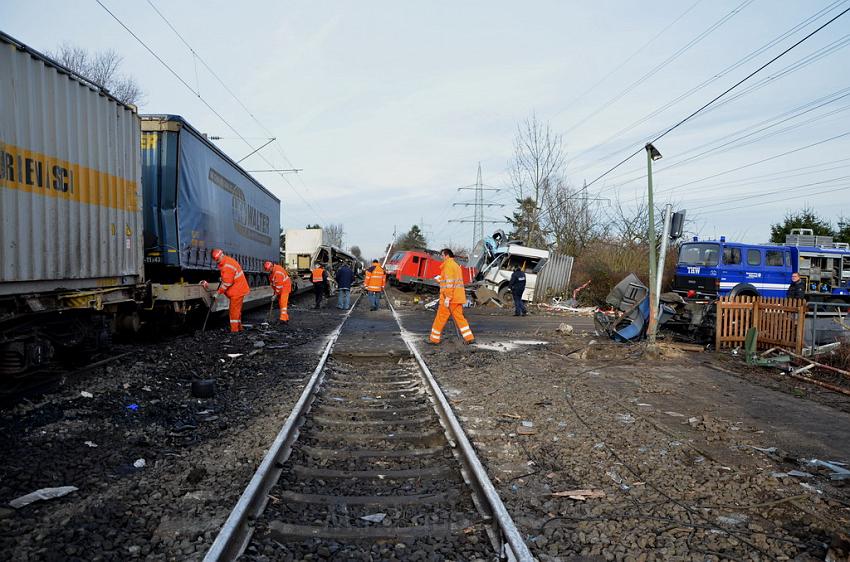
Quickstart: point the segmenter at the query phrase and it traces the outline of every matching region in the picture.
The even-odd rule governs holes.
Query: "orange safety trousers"
[[[237,332],[242,331],[242,323],[241,319],[244,296],[235,296],[230,298],[229,307],[230,332]]]
[[[447,307],[441,301],[431,330],[430,341],[436,343],[440,343],[441,339],[441,334],[450,316],[452,317],[462,336],[465,340],[471,342],[474,338],[470,327],[462,312],[463,305],[459,303],[452,303]]]
[[[285,322],[289,321],[288,309],[289,291],[282,291],[279,295],[279,303],[280,311],[279,320]]]

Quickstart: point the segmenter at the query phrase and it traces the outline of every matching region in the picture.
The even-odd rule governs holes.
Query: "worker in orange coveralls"
[[[466,344],[474,343],[474,337],[468,323],[463,314],[462,309],[466,301],[466,297],[461,267],[455,262],[453,251],[447,248],[441,251],[442,259],[441,272],[438,278],[440,286],[439,303],[437,313],[432,327],[430,336],[426,343],[437,346],[441,340],[441,333],[450,316],[452,317]]]
[[[228,256],[220,249],[216,248],[212,252],[212,257],[217,263],[221,276],[221,281],[218,292],[227,296],[229,301],[230,332],[238,332],[242,330],[241,316],[243,300],[250,291],[248,283],[241,266],[236,260]],[[208,288],[208,282],[203,282],[204,288]]]
[[[278,264],[274,264],[270,261],[264,261],[264,270],[269,273],[270,284],[274,292],[274,295],[278,297],[280,311],[279,320],[287,324],[289,320],[288,309],[288,301],[291,290],[291,280],[282,266]]]

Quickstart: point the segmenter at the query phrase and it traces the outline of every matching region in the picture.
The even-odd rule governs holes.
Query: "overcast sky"
[[[299,176],[257,175],[282,201],[282,225],[301,228],[308,223],[343,223],[347,245],[360,244],[367,257],[377,254],[394,232],[422,222],[431,246],[472,243],[472,225],[447,221],[472,215],[472,209],[452,205],[472,197],[456,188],[473,183],[480,161],[486,184],[505,188],[516,125],[533,112],[562,136],[569,155],[568,177],[574,185],[589,182],[642,146],[653,134],[680,120],[846,7],[850,1],[779,0],[615,2],[541,1],[534,2],[482,1],[167,2],[151,0],[280,144],[261,151],[275,167],[305,169]],[[657,162],[655,181],[661,201],[670,197],[694,219],[693,228],[705,236],[725,235],[748,241],[765,241],[771,223],[807,203],[831,220],[850,213],[850,135],[803,148],[850,131],[850,96],[839,98],[850,85],[849,13],[735,90],[734,95],[769,77],[764,85],[686,124],[656,143],[665,158]],[[39,50],[51,50],[64,41],[93,50],[115,48],[124,56],[123,71],[133,75],[147,93],[142,113],[180,113],[202,131],[225,138],[217,143],[236,160],[252,150],[94,1],[7,1],[0,3],[0,29]],[[268,135],[217,82],[146,1],[101,0],[255,147]],[[642,153],[591,186],[629,203],[645,195],[645,159]],[[728,73],[727,68],[829,6],[831,10]],[[716,75],[696,92],[626,132],[622,130]],[[690,161],[681,161],[745,134],[747,138]],[[784,76],[781,70],[817,53],[820,58]],[[248,170],[270,166],[254,156],[244,162]],[[512,202],[508,190],[494,194],[497,201]],[[508,207],[488,211],[493,217],[511,213]]]

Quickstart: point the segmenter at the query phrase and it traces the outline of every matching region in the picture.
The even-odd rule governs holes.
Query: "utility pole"
[[[474,201],[470,202],[455,203],[453,206],[474,206],[473,216],[455,220],[451,220],[448,222],[467,223],[473,223],[473,239],[470,251],[475,247],[476,243],[484,238],[484,223],[503,223],[508,221],[502,220],[497,220],[484,216],[484,207],[504,207],[504,204],[485,202],[484,195],[484,191],[490,191],[497,192],[501,189],[483,185],[481,163],[479,162],[478,167],[476,183],[472,185],[458,188],[458,191],[469,190],[474,190]]]

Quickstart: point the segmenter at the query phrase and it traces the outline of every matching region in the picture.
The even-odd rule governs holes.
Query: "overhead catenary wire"
[[[105,11],[128,33],[182,84],[191,92],[229,129],[243,142],[253,150],[257,149],[218,111],[204,98],[198,90],[194,88],[167,63],[125,23],[100,0],[95,0],[100,7]],[[321,215],[298,191],[285,176],[281,175],[293,191],[319,219],[325,222]],[[189,45],[166,19],[166,22],[184,43]],[[259,156],[272,168],[277,167],[262,155]],[[197,58],[215,75],[201,57]],[[197,55],[194,50],[189,47],[195,57]],[[151,4],[158,13],[160,12]]]
[[[276,135],[262,122],[257,117],[205,60],[201,57],[162,12],[153,4],[152,0],[146,0],[151,7],[191,52],[193,56],[203,65],[225,90],[242,108],[259,127],[272,138]],[[279,140],[276,139],[273,144],[290,168],[296,168],[285,152]],[[307,202],[305,198],[298,194],[299,196],[308,206],[323,222],[328,223],[315,208]],[[311,191],[303,178],[299,175],[297,180],[303,189],[307,192]],[[290,187],[293,191],[297,191],[288,178],[281,176],[282,178]],[[262,155],[260,155],[266,163],[273,167],[277,167],[272,164]]]

